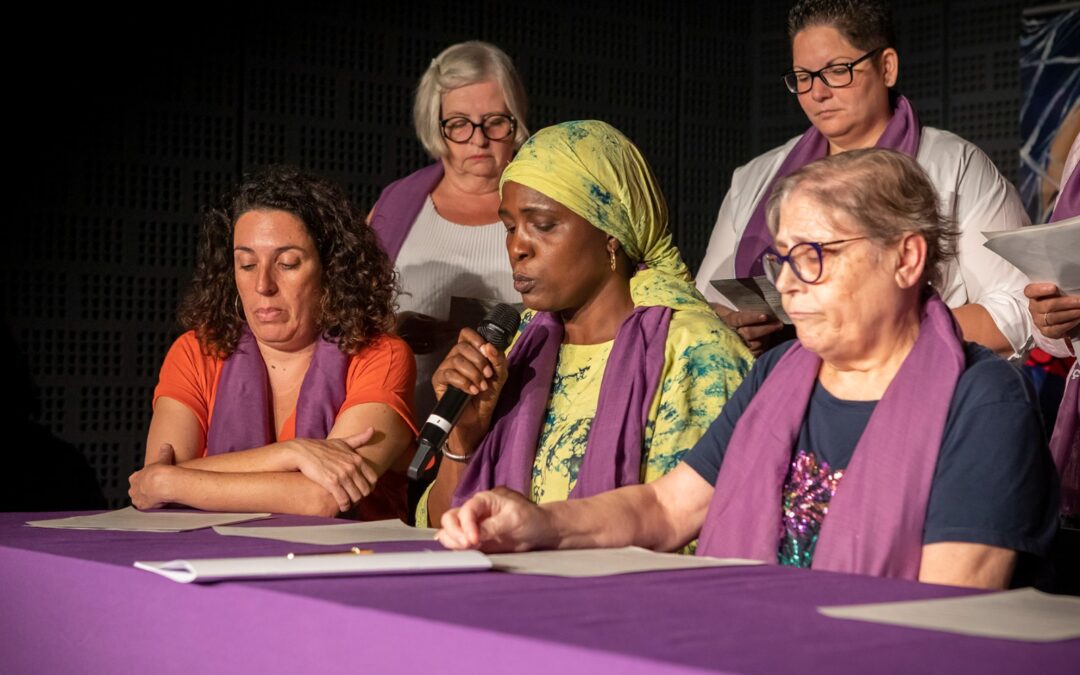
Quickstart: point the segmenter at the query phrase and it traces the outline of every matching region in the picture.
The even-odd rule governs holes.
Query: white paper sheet
[[[318,545],[337,545],[363,543],[406,541],[431,541],[437,529],[409,527],[399,520],[384,520],[381,521],[309,526],[271,527],[241,527],[221,526],[213,527],[216,533],[227,536],[239,536]]]
[[[1054,283],[1062,290],[1068,292],[1080,292],[1080,216],[1050,224],[1027,227],[1006,231],[983,232],[987,239],[984,246],[1001,256],[1025,273],[1033,281]]]
[[[331,554],[299,555],[291,559],[284,555],[276,556],[160,561],[140,561],[133,563],[136,568],[159,574],[179,583],[201,583],[226,580],[309,577],[318,576],[344,576],[374,574],[400,574],[467,571],[480,571],[490,569],[492,564],[483,554],[473,551],[421,551],[423,552],[356,554],[351,553]]]
[[[834,618],[858,620],[876,623],[912,627],[975,636],[1035,642],[1049,642],[1080,638],[1080,597],[1057,596],[1044,593],[1032,588],[1025,588],[1011,591],[947,599],[826,607],[817,608],[820,613]]]
[[[715,279],[710,281],[714,288],[726,298],[738,311],[757,312],[776,317],[785,324],[791,325],[791,321],[782,307],[781,295],[773,283],[765,275],[752,277],[728,279]]]
[[[489,554],[494,570],[518,574],[570,577],[596,577],[643,572],[714,567],[760,565],[760,561],[737,559],[724,559],[668,553],[659,553],[638,547],[627,547],[611,549],[591,549],[527,552],[523,553]]]
[[[190,511],[161,511],[143,512],[130,507],[123,509],[92,515],[33,521],[27,521],[27,525],[41,528],[160,532],[180,532],[194,530],[219,525],[223,525],[261,519],[269,517],[270,513],[209,513]]]

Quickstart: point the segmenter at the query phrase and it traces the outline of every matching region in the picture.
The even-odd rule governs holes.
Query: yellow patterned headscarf
[[[535,190],[560,203],[599,229],[616,238],[633,262],[646,264],[648,269],[639,271],[631,281],[631,294],[636,305],[709,310],[703,298],[694,287],[688,270],[672,240],[668,225],[667,206],[653,173],[637,147],[618,130],[603,121],[588,120],[567,122],[540,130],[526,142],[502,174],[500,188],[509,180]]]

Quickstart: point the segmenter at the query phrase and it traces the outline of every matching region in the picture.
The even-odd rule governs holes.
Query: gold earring
[[[616,271],[617,267],[616,260],[616,255],[614,250],[609,249],[610,266],[612,271]]]
[[[240,305],[240,298],[238,294],[234,298],[234,309],[237,316],[242,322],[247,320]]]

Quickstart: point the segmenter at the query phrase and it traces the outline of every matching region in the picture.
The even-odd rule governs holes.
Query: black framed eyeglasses
[[[831,88],[840,88],[849,86],[853,82],[855,66],[871,58],[886,48],[880,47],[868,52],[850,63],[831,64],[817,71],[793,70],[782,76],[785,84],[791,93],[798,94],[809,92],[813,86],[813,81],[815,77],[819,78],[825,85]]]
[[[858,237],[827,242],[801,242],[791,247],[787,255],[782,255],[775,249],[771,247],[766,250],[762,257],[763,265],[770,274],[771,278],[775,280],[779,277],[783,263],[788,263],[796,277],[803,282],[809,284],[816,284],[820,279],[823,272],[823,251],[825,247],[861,240],[868,239],[867,235]]]
[[[516,132],[516,120],[512,115],[500,114],[491,114],[483,117],[482,121],[477,123],[464,116],[454,116],[439,121],[443,137],[452,142],[462,144],[470,141],[477,129],[490,141],[501,141],[510,137]]]

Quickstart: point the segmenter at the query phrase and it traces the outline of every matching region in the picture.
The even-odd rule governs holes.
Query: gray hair
[[[509,56],[495,45],[480,41],[468,41],[450,46],[434,58],[418,83],[413,110],[414,124],[418,139],[431,157],[438,159],[448,155],[448,147],[440,129],[441,96],[451,90],[486,81],[494,81],[499,84],[509,112],[516,120],[515,149],[519,148],[530,135],[526,126],[527,99],[522,81]]]
[[[882,245],[895,243],[906,233],[920,234],[927,243],[926,261],[922,276],[924,292],[928,292],[926,285],[940,290],[942,279],[941,267],[956,256],[957,231],[951,221],[940,212],[938,194],[924,171],[914,159],[897,151],[879,148],[868,148],[839,153],[808,164],[778,182],[771,193],[767,207],[767,223],[774,237],[778,228],[781,204],[792,194],[798,192],[807,196],[826,210],[846,214],[867,238]]]
[[[803,30],[815,26],[829,26],[835,28],[854,47],[866,51],[884,47],[895,47],[896,39],[894,25],[888,3],[883,0],[797,0],[789,11],[787,25],[789,40],[793,41],[796,35]]]

